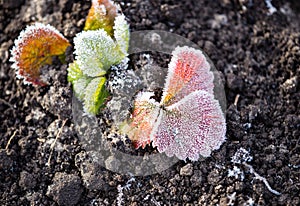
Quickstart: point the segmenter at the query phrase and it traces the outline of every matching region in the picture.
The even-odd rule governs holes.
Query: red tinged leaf
[[[171,61],[169,65],[167,79],[164,87],[164,91],[161,104],[166,105],[170,105],[180,100],[189,94],[195,91],[199,90],[203,90],[213,94],[213,87],[214,89],[213,80],[213,74],[210,70],[210,66],[211,67],[203,53],[199,50],[184,46],[186,47],[177,47],[173,52]]]
[[[43,65],[50,64],[52,63],[52,57],[57,56],[64,55],[66,48],[71,45],[65,37],[61,34],[53,27],[49,25],[45,25],[38,23],[27,27],[20,35],[15,41],[15,45],[11,52],[12,56],[10,61],[14,62],[13,63],[12,67],[16,69],[17,77],[24,78],[24,82],[44,86],[45,84],[40,78],[40,70]]]
[[[218,149],[225,139],[226,128],[225,125],[225,119],[221,109],[217,100],[214,99],[213,95],[205,91],[199,90],[190,94],[178,102],[170,106],[166,107],[161,117],[155,132],[154,133],[153,146],[157,146],[159,152],[164,152],[169,156],[176,155],[179,159],[184,160],[188,158],[193,161],[198,160],[199,154],[205,157],[209,156],[212,150]]]
[[[137,95],[134,104],[134,109],[132,114],[128,122],[121,126],[121,132],[126,133],[133,143],[135,148],[144,147],[151,142],[152,130],[157,119],[159,110],[158,103],[149,98],[155,94],[151,92],[142,92]]]

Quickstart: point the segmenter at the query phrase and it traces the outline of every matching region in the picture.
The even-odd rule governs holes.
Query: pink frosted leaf
[[[160,153],[165,152],[167,156],[175,156],[182,160],[188,159],[195,161],[199,159],[199,156],[208,157],[212,151],[218,149],[225,140],[226,127],[225,118],[218,101],[214,99],[214,95],[213,91],[214,87],[213,82],[214,77],[211,70],[211,66],[206,57],[200,50],[196,50],[188,47],[177,47],[174,52],[168,69],[168,73],[161,102],[159,104],[150,98],[153,94],[148,92],[139,94],[135,100],[133,114],[122,131],[133,141],[136,148],[147,145],[152,141],[152,145],[157,148]]]
[[[199,90],[192,93],[173,105],[166,107],[154,134],[153,146],[157,146],[158,152],[164,152],[169,156],[176,155],[179,159],[184,160],[188,158],[193,161],[197,161],[200,155],[206,157],[210,155],[212,150],[217,150],[225,140],[226,127],[224,116],[217,100],[214,99],[213,95],[207,92]]]
[[[158,116],[159,111],[159,107],[157,102],[149,98],[155,94],[151,92],[140,92],[135,99],[133,111],[130,119],[125,123],[121,126],[120,131],[125,134],[127,134],[133,143],[135,148],[139,148],[140,147],[144,148],[148,144],[150,144],[152,133],[153,128]]]
[[[177,102],[189,94],[195,91],[199,90],[203,90],[209,93],[213,94],[213,87],[214,89],[213,80],[213,74],[210,70],[211,66],[204,55],[201,51],[190,47],[185,46],[183,47],[177,47],[172,53],[172,58],[168,68],[168,73],[162,99],[162,104],[166,105],[170,105]]]

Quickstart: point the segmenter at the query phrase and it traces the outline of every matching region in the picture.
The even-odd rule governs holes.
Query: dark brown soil
[[[1,0],[0,5],[0,80],[0,205],[115,205],[119,203],[125,205],[300,205],[300,114],[299,110],[300,90],[300,27],[299,19],[300,3],[296,0],[273,0],[272,4],[278,11],[272,14],[264,1],[252,0],[186,0],[182,1],[170,0],[151,0],[119,1],[130,25],[131,31],[154,29],[169,31],[187,38],[198,44],[209,56],[218,70],[224,74],[227,100],[227,140],[218,151],[214,151],[211,157],[197,162],[181,161],[162,173],[144,177],[131,177],[111,172],[93,162],[86,161],[87,155],[81,145],[75,129],[71,113],[72,89],[66,78],[66,65],[55,65],[56,72],[49,78],[50,86],[41,88],[25,85],[17,79],[9,61],[9,51],[13,45],[13,41],[26,26],[34,22],[49,23],[58,29],[72,42],[73,37],[82,30],[87,12],[90,6],[90,1],[68,0]],[[239,148],[245,148],[254,159],[246,163],[254,168],[255,174],[244,164],[233,163],[231,159]],[[270,188],[256,176],[265,177]],[[273,194],[271,189],[278,191],[280,195]],[[232,177],[232,171],[237,172]]]

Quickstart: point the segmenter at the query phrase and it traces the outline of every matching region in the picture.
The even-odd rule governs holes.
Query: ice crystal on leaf
[[[129,28],[128,24],[125,19],[125,16],[123,15],[121,15],[116,17],[114,25],[114,37],[122,53],[126,54],[128,50],[129,44]]]
[[[69,65],[68,72],[68,81],[72,82],[73,86],[73,90],[76,96],[77,97],[81,100],[83,100],[84,108],[85,112],[89,114],[96,114],[103,105],[107,100],[109,95],[105,87],[106,78],[101,76],[97,77],[91,77],[87,75],[83,74],[78,65],[75,61]]]
[[[70,64],[68,70],[68,81],[73,83],[73,90],[76,96],[77,97],[82,100],[85,96],[85,90],[87,86],[92,79],[93,78],[89,77],[88,76],[83,74],[78,65],[76,62],[74,62]]]
[[[9,60],[13,62],[12,68],[16,69],[17,77],[23,78],[25,83],[30,83],[42,86],[47,84],[40,79],[40,70],[42,66],[48,64],[52,64],[52,58],[55,56],[63,57],[67,48],[70,44],[66,38],[57,30],[53,27],[49,25],[45,25],[40,23],[36,23],[33,25],[27,26],[25,30],[20,33],[19,37],[15,40],[15,44],[11,51],[12,56]]]
[[[128,121],[119,129],[124,133],[132,140],[136,148],[142,147],[143,148],[152,141],[152,145],[157,148],[159,152],[164,152],[170,157],[175,155],[182,160],[189,159],[193,161],[198,160],[200,155],[206,157],[210,155],[212,150],[218,149],[225,140],[226,127],[225,122],[225,118],[218,101],[214,98],[213,89],[213,74],[210,70],[210,65],[202,52],[198,50],[188,47],[178,47],[173,51],[171,61],[169,65],[167,77],[163,92],[162,98],[160,104],[153,99],[154,94],[150,92],[143,92],[138,94],[135,100],[132,114]]]
[[[92,5],[87,18],[84,30],[85,30],[75,36],[74,40],[75,50],[74,52],[76,61],[69,65],[68,74],[68,81],[72,83],[75,94],[84,104],[84,110],[89,114],[95,115],[107,100],[109,94],[105,88],[105,84],[106,78],[104,77],[113,65],[118,65],[126,58],[128,54],[127,52],[129,44],[129,26],[125,19],[124,15],[118,13],[118,8],[111,0],[93,0]],[[100,85],[96,85],[97,81]]]
[[[69,64],[68,73],[68,77],[67,77],[69,82],[73,82],[73,81],[77,80],[83,76],[83,74],[78,65],[76,62],[72,62],[74,63]]]
[[[125,58],[126,54],[122,52],[119,48],[118,44],[109,36],[107,34],[104,30],[100,29],[101,30],[89,31],[84,31],[78,34],[74,39],[76,62],[83,73],[84,74],[93,77],[100,76],[106,74],[111,65],[117,64],[121,62]]]

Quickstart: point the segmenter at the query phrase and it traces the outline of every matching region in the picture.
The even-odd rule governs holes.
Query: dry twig
[[[65,124],[67,121],[67,120],[66,118],[63,122],[61,127],[57,134],[55,139],[53,143],[51,144],[50,149],[51,150],[49,156],[48,160],[46,165],[49,166],[50,166],[50,163],[54,148],[55,145],[58,138],[61,134]]]

